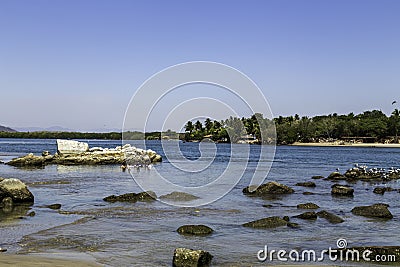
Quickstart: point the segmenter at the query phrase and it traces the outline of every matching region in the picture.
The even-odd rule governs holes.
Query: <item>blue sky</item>
[[[392,111],[391,101],[400,99],[400,0],[364,1],[358,0],[340,1],[171,1],[42,1],[0,0],[0,110],[1,114],[0,125],[15,127],[48,127],[57,125],[76,130],[101,130],[121,127],[125,110],[135,90],[150,76],[169,66],[188,61],[201,60],[220,62],[231,66],[245,73],[258,84],[269,102],[274,116],[296,114],[313,116],[318,114],[360,112],[371,109],[380,109],[388,114]]]

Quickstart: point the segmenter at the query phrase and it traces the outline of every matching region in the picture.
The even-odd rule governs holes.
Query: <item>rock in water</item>
[[[52,204],[45,206],[50,209],[56,210],[60,209],[62,205],[60,204]]]
[[[211,261],[213,257],[209,252],[202,250],[196,250],[184,248],[176,248],[174,252],[173,261],[173,267],[203,267],[210,266]]]
[[[168,194],[160,196],[160,199],[162,199],[180,202],[188,201],[192,201],[198,199],[199,199],[199,197],[189,194],[190,193],[180,192],[175,191]]]
[[[0,183],[0,197],[3,197],[0,201],[4,198],[6,197],[10,197],[14,203],[29,203],[34,202],[34,198],[33,194],[29,191],[26,185],[18,179],[12,178],[8,179],[3,179]]]
[[[331,194],[337,196],[351,196],[351,198],[354,194],[354,189],[348,186],[346,186],[338,184],[334,184],[332,187],[332,189]]]
[[[320,208],[319,206],[313,203],[306,203],[302,204],[298,204],[297,207],[299,209],[316,209]]]
[[[389,210],[388,205],[384,204],[372,204],[374,205],[366,206],[360,206],[356,207],[351,210],[353,214],[361,216],[376,218],[380,218],[391,219],[393,218],[393,216]]]
[[[316,220],[317,218],[317,216],[315,212],[306,212],[301,214],[293,217],[303,219],[310,220]]]
[[[269,217],[261,219],[243,224],[244,227],[259,228],[272,228],[284,226],[287,226],[288,222],[285,220],[277,216],[271,216],[273,217]]]
[[[153,201],[157,199],[157,198],[156,194],[152,191],[146,191],[148,192],[132,193],[128,193],[116,196],[117,195],[112,195],[104,198],[103,200],[107,202],[132,202],[134,203],[138,201],[146,202],[149,201]]]
[[[16,167],[43,167],[45,164],[45,157],[41,156],[36,156],[31,153],[27,155],[22,157],[12,159],[12,160],[7,163],[7,165],[13,166]]]
[[[330,174],[327,178],[329,180],[345,180],[346,178],[345,176],[338,172],[334,172]]]
[[[328,212],[324,210],[317,212],[317,216],[321,218],[323,218],[329,221],[330,223],[335,224],[344,222],[344,220],[340,217],[332,213]]]
[[[294,193],[293,189],[287,186],[274,181],[273,182],[269,182],[265,184],[263,184],[258,187],[254,186],[249,186],[243,189],[243,193],[249,195],[261,196],[267,194],[289,194]]]
[[[82,153],[87,152],[89,151],[89,147],[88,143],[80,142],[72,140],[65,140],[57,139],[57,150],[58,154],[62,155],[67,154],[78,154]]]
[[[295,184],[296,186],[311,187],[316,187],[316,184],[313,182],[300,182]]]
[[[177,229],[177,232],[184,235],[209,235],[213,233],[213,229],[207,226],[203,225],[183,225]]]

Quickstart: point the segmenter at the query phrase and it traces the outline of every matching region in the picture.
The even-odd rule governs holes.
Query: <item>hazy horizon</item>
[[[173,1],[169,2],[99,1],[90,0],[82,2],[58,1],[11,1],[5,0],[0,2],[0,28],[2,35],[0,46],[0,86],[1,90],[0,111],[3,115],[0,124],[12,128],[25,128],[34,127],[45,128],[57,126],[78,131],[121,129],[125,112],[131,98],[139,86],[154,74],[170,66],[184,62],[200,60],[218,62],[232,66],[249,76],[260,88],[269,102],[274,116],[289,116],[297,113],[301,116],[358,113],[368,110],[378,109],[389,115],[399,104],[391,105],[392,101],[399,100],[400,78],[400,36],[398,32],[400,25],[400,2],[387,0],[381,1],[250,1],[210,1],[195,2]],[[201,93],[218,98],[224,98],[224,94],[204,88],[192,93],[188,89],[183,95],[188,98],[197,96]],[[160,110],[171,108],[173,99],[166,98]]]

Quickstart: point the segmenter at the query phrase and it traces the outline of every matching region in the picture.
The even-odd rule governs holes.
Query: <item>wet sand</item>
[[[296,142],[290,145],[295,146],[308,146],[327,147],[373,147],[392,148],[400,148],[400,144],[393,144],[373,143],[342,143],[334,142],[310,143],[306,143]]]
[[[103,266],[94,262],[76,259],[61,259],[56,256],[52,257],[42,256],[20,255],[14,255],[0,254],[0,267],[4,266],[33,267],[46,267],[57,266],[61,267],[63,266],[86,267],[84,266],[94,267]]]

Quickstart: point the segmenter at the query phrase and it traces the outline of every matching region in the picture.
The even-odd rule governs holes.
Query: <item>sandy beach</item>
[[[65,254],[63,259],[56,256],[52,257],[46,255],[46,256],[19,255],[11,254],[13,255],[0,254],[0,266],[4,266],[33,267],[48,267],[59,266],[59,267],[63,266],[86,267],[84,266],[94,267],[103,266],[91,261],[76,259],[65,259]]]
[[[394,144],[374,143],[344,143],[332,142],[328,142],[316,143],[318,142],[310,143],[306,143],[296,142],[290,145],[295,146],[309,146],[328,147],[373,147],[392,148],[400,148],[400,144]]]

